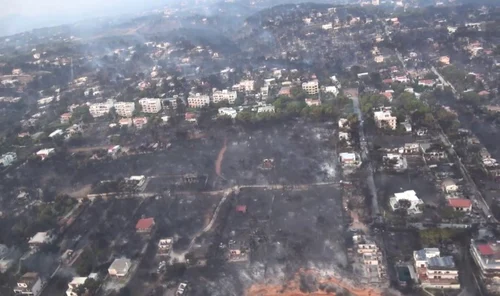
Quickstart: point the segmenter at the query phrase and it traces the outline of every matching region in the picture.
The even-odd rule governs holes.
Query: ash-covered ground
[[[206,267],[188,269],[185,277],[192,285],[192,295],[244,295],[247,288],[256,283],[283,284],[292,279],[301,268],[310,268],[319,270],[326,274],[341,273],[348,266],[344,242],[343,210],[340,191],[332,186],[325,186],[293,191],[254,189],[242,189],[240,193],[231,197],[219,214],[214,231],[208,235],[211,239]],[[248,260],[240,262],[230,262],[227,258],[228,249],[238,248],[249,253]],[[246,206],[246,213],[237,211],[238,206]]]
[[[241,132],[227,136],[227,148],[224,154],[221,171],[223,177],[228,180],[228,184],[302,184],[329,181],[335,178],[335,168],[337,164],[337,154],[335,150],[336,136],[334,123],[319,123],[315,124],[299,122],[276,126],[265,127],[259,130],[251,132]],[[264,162],[265,158],[273,161],[272,169],[266,170]]]

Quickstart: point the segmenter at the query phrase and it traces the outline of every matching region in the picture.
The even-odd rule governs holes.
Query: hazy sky
[[[177,1],[179,0],[0,0],[0,36],[6,36],[37,28],[54,26],[71,23],[95,17],[110,16],[133,13],[140,13],[155,7],[159,7],[168,2]]]
[[[101,15],[116,12],[116,13],[129,12],[136,9],[147,9],[155,5],[167,2],[162,0],[75,0],[77,1],[69,0],[0,0],[1,7],[0,16],[3,16],[15,14],[17,15],[42,17],[50,15],[54,16],[58,15],[67,14],[73,15],[94,13]]]

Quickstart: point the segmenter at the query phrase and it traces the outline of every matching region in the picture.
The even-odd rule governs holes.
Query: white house
[[[17,160],[17,154],[14,152],[10,152],[3,154],[0,159],[0,164],[6,167],[10,165],[15,161]]]
[[[37,101],[38,105],[45,105],[50,103],[55,99],[53,98],[55,97],[52,96],[48,97],[42,98]]]
[[[63,131],[62,129],[58,129],[56,130],[49,135],[50,138],[59,137],[57,136],[62,136],[64,132]]]
[[[393,210],[397,210],[399,207],[399,202],[402,200],[406,200],[410,202],[410,205],[408,209],[407,208],[408,213],[416,214],[421,212],[419,205],[423,205],[423,201],[419,198],[417,196],[415,191],[413,190],[408,190],[403,192],[397,193],[395,193],[393,198],[392,196],[390,199],[390,204]]]
[[[234,119],[237,115],[237,111],[233,108],[229,107],[218,108],[218,114],[221,116],[228,116]]]
[[[343,140],[348,141],[350,140],[350,134],[347,132],[339,131],[339,140]]]
[[[325,92],[327,93],[331,93],[335,95],[333,96],[337,96],[339,93],[339,91],[337,87],[335,86],[327,86],[325,88]]]
[[[53,148],[48,148],[40,150],[35,154],[38,156],[43,160],[50,156],[51,155],[55,153],[55,149]]]
[[[454,180],[447,178],[442,183],[442,190],[446,193],[452,193],[457,191],[458,189],[458,187]]]
[[[271,105],[266,105],[268,106],[262,106],[258,107],[257,112],[258,113],[268,112],[273,113],[275,112],[275,107]]]

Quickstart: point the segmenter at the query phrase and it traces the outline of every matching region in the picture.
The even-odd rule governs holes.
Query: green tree
[[[93,119],[92,115],[90,114],[89,107],[85,105],[84,106],[80,106],[74,109],[72,113],[71,122],[72,124],[80,122],[87,123],[91,122]]]

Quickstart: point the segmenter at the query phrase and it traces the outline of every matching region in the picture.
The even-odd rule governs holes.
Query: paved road
[[[474,206],[480,209],[483,213],[485,218],[490,222],[498,223],[498,221],[492,214],[491,210],[489,206],[485,200],[482,194],[471,177],[467,169],[454,149],[452,144],[447,136],[440,127],[440,137],[442,142],[446,145],[448,150],[448,154],[455,156],[462,174],[468,183],[473,194],[472,194],[471,198],[474,202]],[[438,77],[442,84],[450,87],[457,98],[460,98],[458,93],[453,85],[444,79],[444,77],[438,72],[433,65],[431,69]]]
[[[431,69],[434,74],[437,75],[441,83],[445,86],[449,86],[452,90],[455,96],[459,98],[460,98],[458,93],[455,87],[450,83],[444,79],[444,78],[437,70],[433,65],[431,68]]]
[[[353,101],[354,111],[358,117],[360,124],[359,129],[359,133],[361,153],[361,157],[363,161],[367,163],[367,168],[369,172],[367,179],[367,184],[371,193],[372,197],[372,217],[377,218],[379,215],[379,210],[377,192],[373,176],[374,171],[371,163],[369,159],[369,156],[367,144],[365,137],[363,126],[364,122],[363,119],[363,115],[360,108],[358,96],[352,96],[351,98]]]

